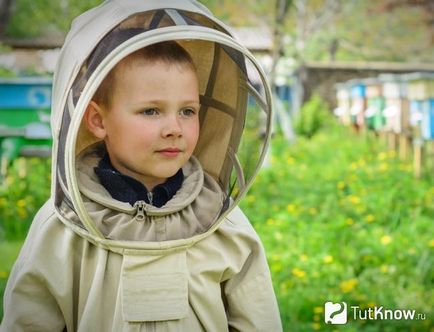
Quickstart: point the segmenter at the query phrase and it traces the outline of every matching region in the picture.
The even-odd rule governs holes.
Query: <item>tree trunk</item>
[[[2,37],[5,35],[5,31],[10,19],[12,6],[14,1],[12,0],[0,0],[0,37]]]
[[[279,60],[283,53],[284,45],[283,36],[284,38],[284,26],[285,20],[287,15],[292,1],[290,0],[276,0],[276,14],[275,25],[273,31],[273,41],[272,58],[271,69],[269,75],[270,83],[273,89],[275,88],[276,68]]]

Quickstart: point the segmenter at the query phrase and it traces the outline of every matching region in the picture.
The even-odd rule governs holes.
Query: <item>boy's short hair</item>
[[[145,62],[152,63],[161,62],[167,64],[175,64],[189,67],[191,69],[196,73],[196,68],[190,55],[184,48],[174,41],[167,41],[154,44],[151,45],[138,50],[128,55],[113,67],[109,73],[104,79],[93,96],[93,100],[100,105],[109,108],[111,104],[111,97],[115,88],[116,74],[123,65],[130,66],[138,63],[139,62]]]

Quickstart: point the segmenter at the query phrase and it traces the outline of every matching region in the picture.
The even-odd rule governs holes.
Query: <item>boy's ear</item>
[[[91,101],[87,107],[84,115],[84,119],[88,128],[90,132],[94,134],[94,136],[100,139],[104,139],[106,135],[106,130],[104,125],[103,116],[103,111],[101,107],[95,102]]]

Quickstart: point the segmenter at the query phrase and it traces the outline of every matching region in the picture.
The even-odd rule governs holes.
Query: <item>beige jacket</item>
[[[187,244],[185,248],[173,250],[169,248],[158,252],[131,250],[126,250],[121,254],[96,246],[67,227],[56,216],[51,199],[37,213],[18,259],[9,278],[4,299],[4,318],[0,331],[63,331],[112,331],[281,331],[279,313],[263,248],[257,234],[239,208],[235,208],[212,234],[197,243]],[[210,177],[203,173],[199,163],[194,159],[184,167],[185,184],[176,195],[162,210],[173,212],[139,221],[140,212],[132,213],[130,205],[113,200],[92,175],[91,166],[97,162],[93,155],[79,166],[80,185],[84,192],[90,189],[83,184],[91,185],[93,198],[117,207],[117,212],[87,198],[86,205],[94,218],[101,221],[100,228],[107,236],[121,240],[131,239],[146,233],[149,241],[158,241],[162,239],[188,237],[210,226],[200,222],[196,211],[213,208],[217,210],[222,201],[216,198],[221,194],[216,184]],[[190,225],[185,228],[180,222]]]

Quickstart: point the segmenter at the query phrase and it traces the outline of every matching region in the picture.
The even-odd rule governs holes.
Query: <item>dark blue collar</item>
[[[160,207],[167,203],[176,193],[181,188],[184,178],[182,168],[173,176],[169,178],[163,183],[158,185],[150,193],[142,183],[129,176],[123,174],[116,170],[111,163],[108,153],[106,153],[94,170],[101,183],[114,199],[124,202],[128,202],[133,206],[138,201],[144,201],[149,204]]]

